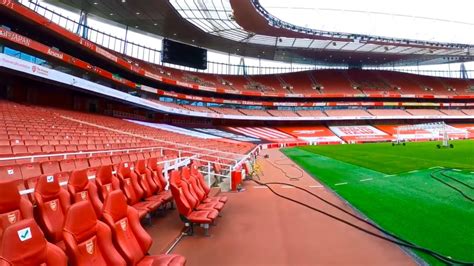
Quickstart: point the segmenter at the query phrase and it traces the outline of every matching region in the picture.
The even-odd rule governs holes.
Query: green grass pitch
[[[446,173],[467,185],[464,185],[442,176],[436,175],[447,183],[459,189],[467,196],[474,200],[474,163],[474,141],[453,141],[454,149],[436,149],[437,142],[409,143],[405,146],[393,146],[389,143],[343,145],[311,146],[283,149],[285,154],[315,178],[329,187],[377,224],[402,238],[445,255],[463,261],[474,261],[474,202],[463,197],[460,193],[430,177],[430,173],[442,167],[459,169],[462,171],[450,171]],[[431,265],[442,265],[444,264],[430,256],[417,252],[418,255]]]

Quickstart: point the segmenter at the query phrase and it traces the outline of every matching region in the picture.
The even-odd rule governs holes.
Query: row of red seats
[[[194,232],[194,225],[199,225],[203,227],[205,231],[205,235],[208,235],[209,226],[215,221],[228,199],[225,196],[221,197],[209,197],[210,190],[205,181],[202,175],[199,171],[196,163],[192,163],[190,167],[182,167],[181,170],[173,170],[171,174],[169,182],[171,192],[175,201],[180,217],[188,228],[187,233],[191,236]]]
[[[111,191],[120,190],[126,195],[129,204],[138,211],[140,219],[146,218],[149,222],[152,215],[172,205],[172,196],[170,192],[165,190],[166,182],[162,174],[162,168],[157,164],[156,157],[148,160],[138,160],[134,168],[132,162],[123,162],[118,165],[117,175],[114,175],[111,165],[102,166],[96,169],[95,180],[89,179],[88,173],[92,169],[73,170],[69,175],[66,188],[60,187],[60,180],[64,178],[65,173],[57,173],[50,175],[44,174],[36,178],[28,179],[27,187],[35,187],[30,199],[36,205],[35,212],[36,218],[46,235],[48,240],[64,249],[64,245],[61,232],[64,224],[64,217],[70,205],[82,201],[89,201],[93,207],[97,217],[102,217],[103,203]]]
[[[75,203],[64,211],[62,203],[68,201],[63,189],[60,199],[54,199],[55,192],[61,191],[58,180],[52,176],[43,176],[37,184],[44,189],[41,199],[49,199],[41,204],[38,200],[38,209],[42,209],[42,212],[35,212],[35,216],[49,214],[48,227],[58,224],[60,217],[64,221],[61,226],[55,233],[65,240],[63,249],[46,241],[42,232],[33,218],[33,208],[30,202],[19,195],[14,181],[0,183],[0,191],[4,197],[0,198],[0,265],[67,265],[67,257],[70,265],[185,265],[186,259],[179,255],[165,255],[149,256],[147,253],[152,243],[152,239],[141,226],[138,211],[127,205],[127,199],[120,190],[113,190],[106,196],[101,215],[99,220],[91,200],[83,200]],[[44,231],[48,239],[48,231]]]

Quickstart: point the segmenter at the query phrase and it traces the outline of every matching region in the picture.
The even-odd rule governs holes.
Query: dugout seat
[[[172,199],[172,195],[168,193],[162,193],[161,184],[157,184],[156,181],[157,181],[154,177],[155,174],[149,169],[147,167],[147,161],[143,159],[136,162],[135,171],[138,177],[139,183],[144,191],[146,198],[155,199],[161,202],[163,205],[170,202]]]
[[[190,174],[196,178],[197,184],[205,194],[205,198],[208,198],[209,192],[210,194],[210,189],[208,186],[196,163],[192,163],[190,169]],[[226,196],[217,196],[215,197],[212,198],[218,199],[221,202],[226,203],[228,199]]]
[[[81,170],[76,170],[72,172],[67,185],[68,190],[71,195],[71,202],[74,203],[81,201],[90,201],[96,213],[97,217],[101,217],[103,205],[98,196],[97,189],[95,182],[90,181],[88,177],[88,169],[83,169]]]
[[[62,230],[64,223],[66,213],[70,205],[70,195],[65,189],[60,186],[58,178],[53,175],[43,175],[38,178],[33,196],[36,203],[35,214],[36,219],[49,241],[64,249],[64,245],[62,235]]]
[[[120,184],[118,179],[113,174],[112,166],[110,165],[105,165],[100,167],[99,167],[96,173],[96,178],[95,178],[99,198],[103,203],[109,193],[115,190],[120,189]]]
[[[33,218],[33,207],[30,201],[19,194],[18,187],[18,180],[8,180],[0,182],[0,224],[1,228],[5,228],[10,225],[18,222],[24,219],[29,219]],[[0,236],[2,233],[0,230]]]
[[[25,219],[2,229],[3,233],[0,237],[0,266],[9,266],[13,265],[17,266],[24,265],[67,266],[67,258],[63,251],[58,247],[46,241],[42,232],[34,220],[30,218],[31,219]]]
[[[185,187],[180,185],[181,180],[180,176],[180,172],[178,170],[174,170],[171,172],[170,183],[170,188],[178,210],[180,217],[187,226],[189,223],[189,233],[193,235],[193,228],[194,224],[198,224],[203,226],[205,230],[205,234],[208,235],[208,231],[209,225],[213,223],[218,216],[218,211],[214,209],[198,210],[195,209],[198,203],[198,202],[191,197],[189,201],[185,194],[190,193],[181,187]]]
[[[71,206],[67,214],[63,231],[63,235],[66,248],[66,252],[70,260],[70,265],[126,265],[125,261],[115,248],[112,241],[111,229],[105,223],[98,221],[91,203],[87,201],[81,201]]]
[[[129,162],[120,162],[117,172],[117,175],[121,183],[122,190],[127,198],[128,204],[135,208],[139,211],[147,210],[148,213],[150,213],[157,210],[161,203],[161,201],[144,201],[144,191],[140,187],[138,183],[137,177],[135,173],[130,169],[131,167]]]
[[[126,260],[128,265],[185,265],[186,260],[183,256],[177,255],[146,255],[152,244],[152,239],[149,234],[145,231],[140,223],[138,212],[133,208],[127,205],[126,198],[121,191],[116,190],[110,193],[104,204],[103,218],[112,230],[113,239],[116,248]]]

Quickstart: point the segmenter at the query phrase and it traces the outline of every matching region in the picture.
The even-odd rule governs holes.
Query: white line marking
[[[336,186],[345,185],[349,183],[345,182],[341,182],[343,183],[338,183],[334,185]]]
[[[254,186],[255,189],[264,189],[268,187],[265,186]]]
[[[419,171],[420,170],[413,170],[411,171],[407,172],[409,173],[415,173]]]
[[[308,187],[313,188],[323,188],[323,186],[321,185],[311,185]]]
[[[281,186],[281,188],[285,188],[286,189],[290,188],[294,188],[294,187],[286,185],[282,185],[284,186]]]
[[[458,169],[451,169],[454,171],[460,172],[462,170]]]
[[[469,172],[472,174],[474,174],[474,170],[473,172]]]
[[[363,182],[369,181],[374,179],[372,178],[365,178],[367,179],[362,179],[358,181]]]
[[[383,177],[391,177],[396,175],[392,174],[390,175],[386,175]]]
[[[430,167],[429,169],[444,168],[440,166],[433,166],[435,167]]]

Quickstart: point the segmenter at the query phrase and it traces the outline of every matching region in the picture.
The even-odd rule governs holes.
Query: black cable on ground
[[[352,227],[365,233],[386,241],[402,246],[420,251],[432,256],[445,263],[449,265],[474,265],[474,262],[466,262],[453,259],[447,256],[445,256],[431,250],[412,244],[405,240],[403,240],[398,237],[395,237],[399,240],[395,240],[388,237],[377,234],[348,221],[331,214],[320,209],[318,209],[300,201],[291,198],[283,195],[279,193],[272,189],[273,188],[266,183],[256,181],[258,180],[250,179],[254,182],[259,185],[267,187],[272,193],[279,197],[287,200],[322,214],[340,222]],[[383,233],[389,235],[394,235],[389,232],[381,228],[377,228]],[[289,186],[298,187],[291,184],[281,183]]]
[[[291,181],[299,181],[304,175],[304,171],[298,167],[293,163],[289,164],[278,163],[276,162],[281,161],[285,159],[278,159],[280,160],[275,160],[275,162],[270,161],[272,160],[267,160],[272,166],[278,169]],[[299,175],[295,177],[293,176],[288,175],[288,174],[285,170],[278,166],[287,166],[292,167],[297,170],[299,171]]]
[[[437,170],[430,173],[431,178],[432,178],[437,181],[454,190],[461,194],[464,198],[472,202],[474,202],[474,198],[472,198],[468,195],[466,194],[461,190],[437,177],[436,176],[435,174],[439,173],[445,170],[446,169],[439,169],[441,170]]]
[[[451,171],[453,170],[451,169],[445,169],[445,171],[441,171],[440,174],[445,177],[450,179],[462,185],[471,189],[474,189],[474,186],[472,186],[458,179],[453,177],[446,174],[446,172]]]

